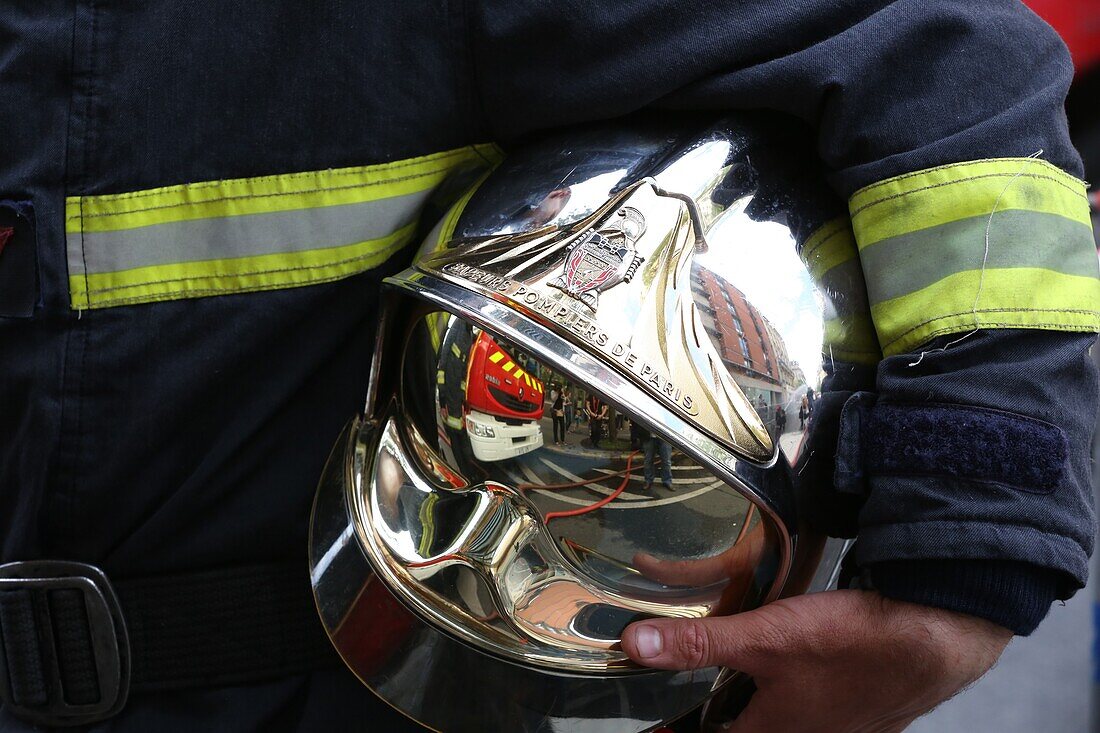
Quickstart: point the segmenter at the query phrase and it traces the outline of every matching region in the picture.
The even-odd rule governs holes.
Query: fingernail
[[[661,654],[663,644],[661,634],[656,628],[644,625],[637,628],[635,635],[635,642],[639,655],[643,658],[652,658]]]

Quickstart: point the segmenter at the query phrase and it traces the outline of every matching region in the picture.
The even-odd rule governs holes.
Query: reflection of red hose
[[[585,514],[600,508],[608,504],[619,496],[625,489],[629,482],[633,457],[639,452],[635,450],[630,453],[627,460],[627,466],[624,472],[624,478],[618,487],[610,494],[604,497],[598,501],[588,506],[576,509],[556,512],[550,512],[545,515],[544,520],[548,522],[555,518],[577,516]]]
[[[734,546],[741,542],[748,529],[753,517],[756,508],[755,504],[750,503],[741,527],[737,536],[734,542]]]

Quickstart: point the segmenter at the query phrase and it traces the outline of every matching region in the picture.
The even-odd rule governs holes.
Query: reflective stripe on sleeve
[[[827,297],[823,350],[826,356],[836,360],[862,364],[876,364],[882,357],[868,306],[864,281],[849,217],[841,217],[830,221],[815,231],[803,244],[801,255],[815,284]]]
[[[376,267],[404,246],[415,233],[417,216],[428,196],[451,170],[470,161],[485,161],[489,146],[472,146],[442,153],[379,165],[187,184],[121,194],[69,197],[66,201],[66,233],[71,306],[80,309],[300,286],[334,280]]]
[[[885,355],[914,350],[934,337],[982,328],[1031,328],[1072,331],[1094,331],[1100,327],[1100,285],[1084,183],[1038,158],[1005,158],[947,165],[890,179],[858,191],[849,203],[872,315]]]

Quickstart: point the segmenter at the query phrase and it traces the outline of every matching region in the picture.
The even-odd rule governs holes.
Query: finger
[[[697,669],[712,666],[727,666],[750,674],[787,647],[798,633],[797,629],[784,630],[768,620],[767,615],[758,610],[730,616],[695,619],[655,619],[638,622],[627,627],[622,638],[622,649],[635,661],[646,666],[662,669],[679,670]]]

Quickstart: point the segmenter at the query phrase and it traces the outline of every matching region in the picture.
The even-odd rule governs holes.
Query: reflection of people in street
[[[785,432],[786,422],[786,415],[785,406],[782,404],[776,404],[775,422],[777,435],[781,435]]]
[[[586,396],[584,391],[579,391],[575,399],[574,422],[573,427],[579,430],[586,418],[586,413],[584,407]]]
[[[660,438],[655,436],[646,428],[632,419],[630,432],[631,448],[635,450],[644,450],[645,460],[644,470],[645,490],[650,489],[655,478],[655,467],[654,462],[655,454],[659,454],[661,461],[662,484],[669,490],[673,490],[671,470],[671,446]]]
[[[565,435],[566,429],[563,390],[556,388],[551,391],[551,410],[553,429],[554,443],[557,445],[565,445]]]
[[[799,410],[800,430],[805,430],[806,419],[808,418],[808,398],[804,395],[801,401]]]
[[[654,458],[656,453],[660,453],[662,482],[666,489],[673,490],[671,467],[671,446],[662,439],[645,431],[645,435],[642,440],[645,456],[644,477],[646,490],[650,489],[654,480],[655,474]]]
[[[767,408],[767,404],[763,396],[758,395],[755,404],[755,410],[761,421],[767,424],[769,417]]]
[[[565,428],[565,432],[571,432],[573,427],[574,413],[574,405],[570,387],[564,386],[562,389],[562,397]]]
[[[588,397],[585,404],[585,411],[589,421],[591,443],[593,448],[600,449],[599,443],[602,438],[603,423],[606,419],[608,411],[608,406],[597,396],[594,394]]]

